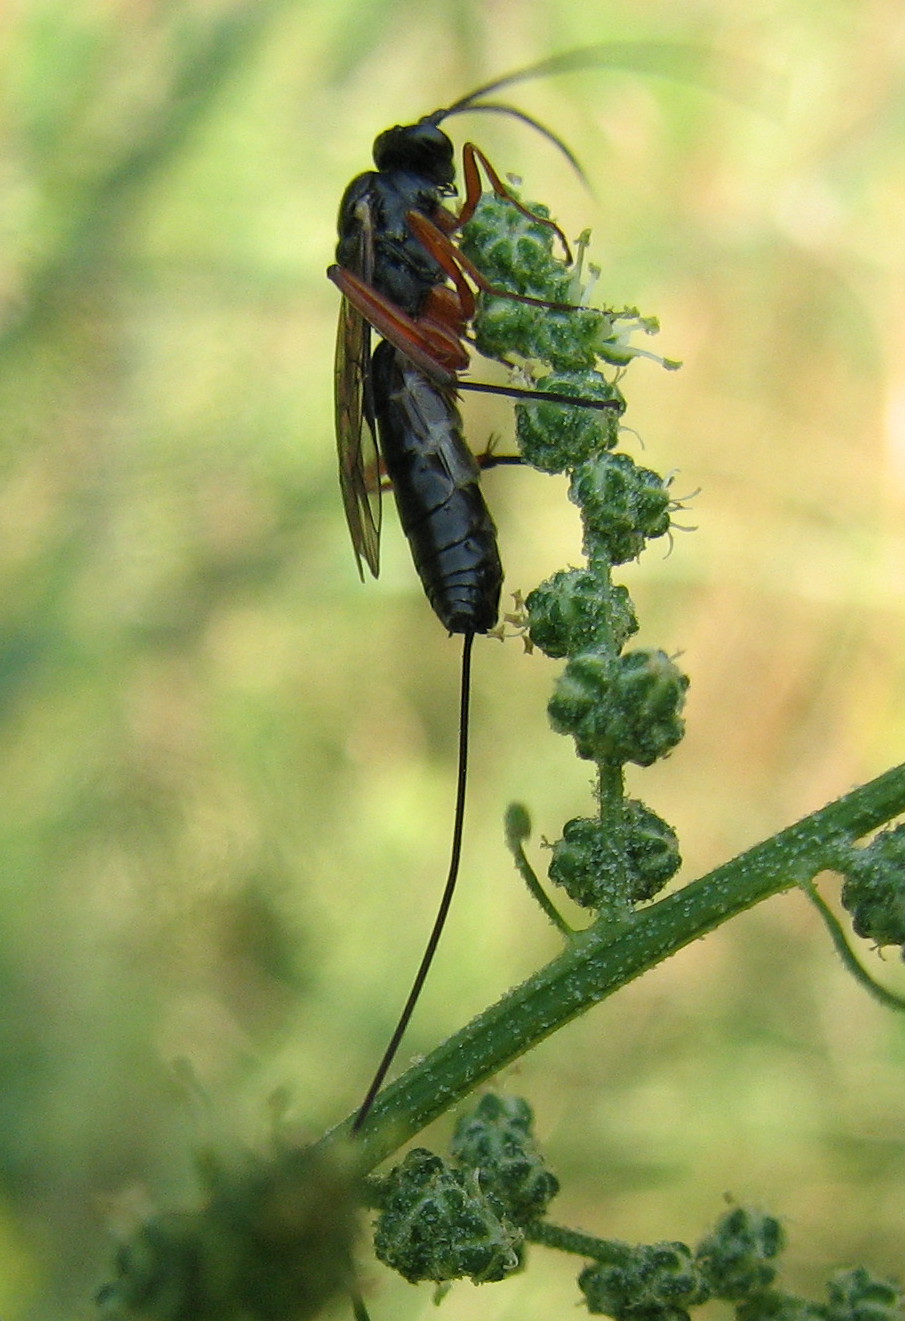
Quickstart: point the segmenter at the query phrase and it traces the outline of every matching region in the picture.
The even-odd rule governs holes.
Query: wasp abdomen
[[[481,492],[479,467],[464,441],[459,413],[449,392],[431,381],[392,344],[384,340],[373,353],[372,367],[374,406],[382,456],[417,570],[433,610],[450,633],[488,632],[496,623],[503,574],[497,546],[496,529]]]

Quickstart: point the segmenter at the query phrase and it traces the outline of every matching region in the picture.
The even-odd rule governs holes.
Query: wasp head
[[[432,122],[423,120],[415,125],[393,127],[380,134],[374,143],[373,154],[375,164],[380,171],[399,169],[418,174],[438,188],[453,184],[455,171],[453,146],[449,138]]]

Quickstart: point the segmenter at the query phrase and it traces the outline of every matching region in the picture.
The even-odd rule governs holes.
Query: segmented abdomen
[[[372,358],[373,398],[381,452],[413,558],[430,604],[445,627],[452,633],[486,632],[496,624],[503,573],[497,546],[496,529],[481,492],[479,466],[463,440],[459,412],[449,394],[431,381],[391,344],[383,340],[375,350]]]

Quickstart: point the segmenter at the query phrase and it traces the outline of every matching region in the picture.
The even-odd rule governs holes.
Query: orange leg
[[[483,293],[553,310],[574,311],[574,306],[536,298],[501,289],[491,284],[479,269],[466,257],[446,233],[421,213],[410,211],[405,217],[411,231],[434,258],[455,285],[462,312],[462,328],[459,333],[464,332],[464,323],[473,319],[475,308],[475,299],[465,279],[465,274]]]
[[[558,237],[562,243],[567,264],[572,265],[572,256],[568,241],[560,228],[551,219],[537,216],[514,197],[483,152],[472,143],[468,142],[463,147],[463,175],[466,186],[465,199],[459,215],[456,228],[462,228],[473,215],[482,194],[478,161],[482,165],[495,194],[508,201],[527,218],[550,228]]]
[[[341,266],[333,265],[327,271],[328,276],[337,286],[352,306],[386,339],[396,346],[431,378],[442,385],[451,386],[455,384],[457,374],[468,366],[469,356],[462,344],[456,327],[441,317],[412,318],[375,290],[367,282]]]

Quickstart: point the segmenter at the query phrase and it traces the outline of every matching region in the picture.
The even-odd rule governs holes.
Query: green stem
[[[564,919],[543,888],[520,842],[514,841],[510,846],[516,867],[530,893],[547,917],[560,933],[568,939],[575,934],[574,930]]]
[[[872,996],[885,1007],[901,1012],[905,1011],[905,999],[878,983],[860,963],[856,956],[840,923],[821,896],[810,879],[800,881],[801,887],[809,897],[821,916],[836,949],[844,965],[853,976],[865,989]]]
[[[609,1264],[624,1265],[632,1256],[632,1246],[618,1240],[606,1240],[543,1220],[535,1222],[525,1228],[525,1237],[529,1242]]]
[[[625,795],[624,780],[624,769],[622,763],[606,761],[598,763],[598,796],[601,820],[605,822],[615,814],[621,815]]]
[[[758,902],[806,881],[827,866],[841,839],[855,840],[905,810],[905,768],[905,764],[889,771],[640,912],[614,932],[601,922],[574,936],[567,949],[477,1017],[386,1088],[378,1098],[364,1131],[359,1136],[363,1169],[372,1168],[478,1086],[569,1021],[677,951]],[[322,1138],[319,1147],[331,1145],[349,1136],[351,1117]]]

